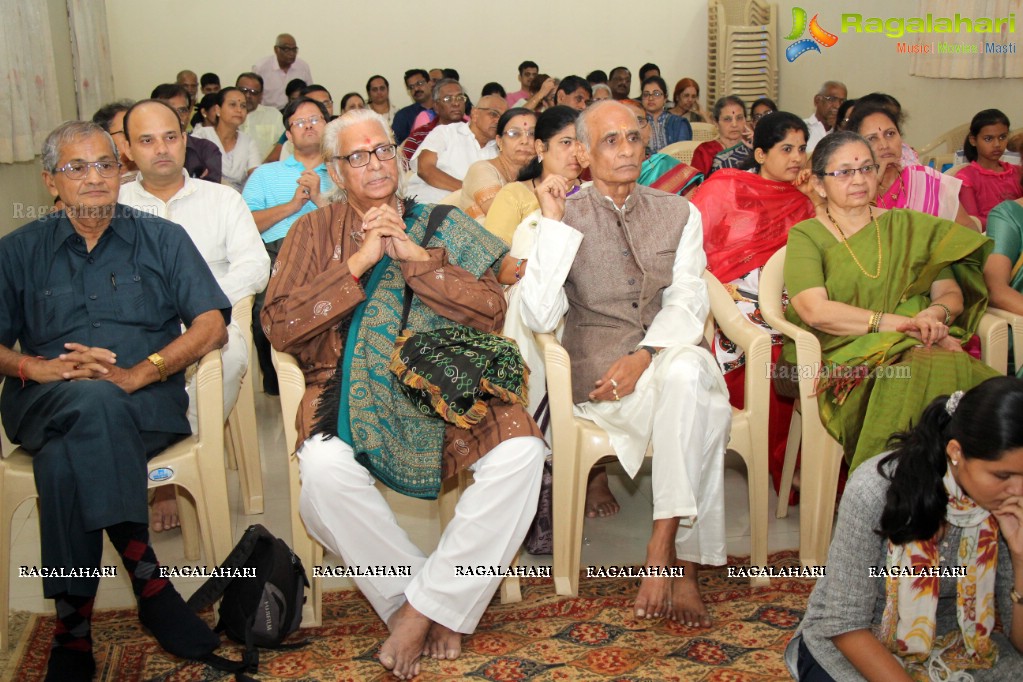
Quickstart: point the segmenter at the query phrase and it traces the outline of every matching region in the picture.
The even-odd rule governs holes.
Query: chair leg
[[[228,452],[233,454],[239,474],[240,488],[243,510],[246,515],[259,514],[264,512],[263,487],[260,451],[255,413],[253,386],[247,374],[243,379],[237,402],[228,419],[226,431],[233,446],[228,448]]]
[[[516,576],[510,576],[503,579],[500,588],[500,599],[502,604],[518,603],[522,600],[520,584],[520,578]],[[510,565],[513,568],[518,567],[520,563],[520,556],[518,553],[513,559]]]
[[[553,463],[553,479],[553,569],[556,594],[564,596],[574,596],[578,594],[579,573],[581,560],[581,550],[584,521],[585,493],[589,470],[580,461],[582,453],[565,453]]]
[[[820,566],[826,564],[833,526],[838,476],[843,456],[842,447],[821,429],[818,446],[814,447],[805,438],[806,450],[815,454],[803,458],[800,511],[800,559],[803,566]]]
[[[198,561],[200,557],[200,539],[203,535],[200,530],[201,522],[198,515],[195,502],[189,493],[178,486],[174,486],[175,498],[177,506],[182,538],[184,555],[186,560],[194,562]]]
[[[769,505],[768,490],[770,485],[767,459],[768,451],[766,443],[759,448],[752,446],[748,457],[744,456],[746,462],[748,479],[751,549],[751,565],[762,566],[767,564],[768,548],[768,523]],[[763,576],[751,577],[751,586],[756,587],[769,585],[769,578]]]
[[[797,410],[793,410],[787,440],[782,473],[782,478],[780,482],[776,514],[776,518],[787,518],[796,462],[801,442],[802,424],[801,413]]]
[[[301,491],[298,458],[292,453],[289,457],[289,479],[291,506],[291,542],[292,550],[302,563],[310,582],[310,595],[303,606],[301,628],[320,627],[322,616],[322,578],[313,576],[312,571],[314,566],[322,565],[322,547],[308,535],[300,514],[299,503]]]

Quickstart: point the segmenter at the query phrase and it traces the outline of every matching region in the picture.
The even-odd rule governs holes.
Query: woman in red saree
[[[787,112],[774,112],[763,118],[755,129],[751,171],[724,169],[712,175],[697,191],[691,200],[701,211],[708,268],[729,290],[740,309],[755,324],[762,326],[772,333],[776,360],[783,338],[765,322],[759,310],[758,293],[760,272],[771,256],[786,244],[789,228],[815,215],[814,207],[809,195],[809,171],[805,169],[808,132],[806,125],[798,116]],[[772,384],[769,429],[770,456],[769,467],[776,491],[779,486],[793,401],[777,395]],[[724,373],[732,404],[740,409],[743,405],[745,365],[742,351],[718,330],[715,336],[714,353]]]

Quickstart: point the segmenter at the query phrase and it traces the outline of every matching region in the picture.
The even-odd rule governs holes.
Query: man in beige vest
[[[701,344],[710,301],[701,275],[706,267],[700,212],[681,197],[636,184],[645,151],[636,114],[618,102],[595,103],[581,114],[577,123],[580,161],[590,167],[594,185],[567,197],[571,184],[561,176],[551,176],[536,189],[543,215],[521,284],[524,322],[537,332],[551,332],[566,314],[563,343],[572,358],[573,394],[577,416],[593,420],[608,432],[617,457],[628,474],[634,476],[652,444],[654,519],[645,562],[650,569],[682,565],[684,577],[665,571],[643,578],[635,604],[636,617],[670,617],[692,626],[710,626],[710,618],[698,592],[697,564],[725,564],[723,457],[729,433],[731,410],[722,376],[709,352]],[[591,484],[588,496],[600,495]]]

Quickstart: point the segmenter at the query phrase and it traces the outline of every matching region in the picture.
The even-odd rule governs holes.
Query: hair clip
[[[945,404],[945,411],[950,417],[954,414],[964,394],[963,390],[957,390],[950,395]]]

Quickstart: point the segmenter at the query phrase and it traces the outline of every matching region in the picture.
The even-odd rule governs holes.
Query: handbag
[[[458,324],[427,331],[413,331],[407,328],[414,292],[406,282],[401,331],[396,340],[389,368],[397,377],[401,388],[421,413],[438,415],[446,421],[460,428],[468,429],[486,415],[488,400],[492,397],[514,404],[528,405],[527,389],[528,369],[515,342],[505,337]],[[421,246],[425,248],[441,223],[453,207],[436,205],[431,212]]]

